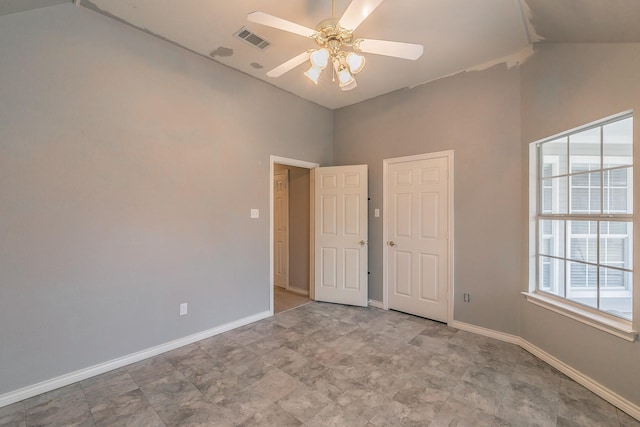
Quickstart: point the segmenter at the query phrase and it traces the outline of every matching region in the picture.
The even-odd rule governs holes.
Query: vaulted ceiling
[[[179,0],[75,0],[75,4],[99,13],[131,26],[331,109],[343,107],[396,90],[414,86],[465,70],[478,69],[497,62],[506,62],[511,65],[526,57],[534,42],[584,43],[640,42],[640,0],[387,0],[381,3],[356,30],[355,37],[418,43],[424,45],[424,54],[416,61],[366,54],[366,68],[357,76],[358,88],[347,92],[340,91],[330,72],[323,73],[317,86],[302,75],[309,65],[303,64],[277,78],[267,77],[267,71],[295,56],[317,46],[312,39],[246,21],[248,13],[260,11],[312,28],[333,14],[331,0],[293,0],[287,1],[241,0],[225,1]],[[71,0],[0,0],[0,15],[71,2]],[[243,26],[268,41],[270,45],[264,51],[234,36]],[[351,0],[336,0],[336,13],[340,17]]]

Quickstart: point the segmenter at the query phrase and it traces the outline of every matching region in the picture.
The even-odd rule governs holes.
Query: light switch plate
[[[376,208],[375,210],[374,208],[374,217],[379,217],[380,215],[380,209]]]
[[[188,304],[186,303],[181,303],[180,306],[180,316],[186,315],[188,312]]]
[[[259,209],[251,209],[250,213],[250,217],[253,219],[258,219],[259,217]]]

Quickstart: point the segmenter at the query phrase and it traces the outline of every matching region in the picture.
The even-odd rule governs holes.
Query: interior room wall
[[[540,44],[536,46],[536,52],[522,68],[522,109],[523,149],[522,193],[528,192],[527,150],[530,143],[627,110],[640,111],[640,96],[638,81],[640,74],[640,44],[629,43],[625,44]],[[628,342],[526,302],[522,302],[522,321],[521,336],[530,342],[640,406],[640,372],[637,368],[640,357],[640,343]],[[634,162],[637,167],[640,156],[640,121],[634,117]],[[640,313],[640,292],[635,289],[635,314]],[[636,171],[634,178],[635,189],[640,188],[640,175]],[[523,222],[527,222],[528,207],[524,199]],[[634,206],[640,206],[639,192],[635,191]],[[633,268],[638,272],[639,258],[636,254]],[[524,270],[523,290],[527,290],[527,278]],[[527,253],[523,247],[523,263],[526,259]],[[640,319],[636,319],[636,330],[640,325]]]
[[[269,310],[269,154],[327,164],[369,164],[370,298],[382,300],[382,218],[373,218],[373,209],[382,207],[382,159],[451,149],[455,150],[455,320],[518,335],[640,406],[639,343],[629,343],[525,302],[519,292],[527,289],[526,249],[528,143],[621,111],[639,108],[640,45],[541,45],[520,70],[497,66],[484,71],[464,73],[331,112],[107,18],[71,4],[0,17],[0,357],[0,394],[258,313]],[[189,315],[178,317],[178,304],[188,302]],[[640,130],[635,126],[636,158],[640,158]],[[260,208],[259,220],[249,220],[250,208]],[[462,293],[471,293],[471,303],[462,303]]]
[[[520,99],[519,70],[500,65],[484,71],[463,73],[414,88],[396,92],[334,111],[334,160],[336,164],[367,164],[369,168],[369,262],[370,268],[369,297],[380,302],[383,298],[383,214],[378,218],[372,216],[375,208],[383,209],[383,186],[382,165],[383,159],[454,149],[455,261],[454,271],[455,289],[455,319],[510,334],[518,334],[519,285],[522,276],[521,243],[522,224],[521,211],[523,196],[521,192]],[[463,303],[463,293],[471,293],[471,303]]]
[[[289,232],[289,286],[294,290],[308,293],[309,289],[310,259],[310,173],[309,169],[286,165],[274,164],[274,170],[289,170]]]
[[[275,155],[328,164],[332,163],[332,112],[88,10],[68,4],[0,17],[0,394],[269,310],[269,155]],[[179,303],[188,303],[188,315],[179,317]],[[260,219],[250,220],[250,208],[260,208]]]

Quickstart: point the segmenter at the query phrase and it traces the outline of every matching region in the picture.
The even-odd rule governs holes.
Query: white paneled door
[[[284,288],[288,288],[289,284],[289,170],[280,170],[275,172],[273,177],[274,211],[274,222],[273,226],[274,244],[274,285]]]
[[[453,152],[446,152],[442,155],[415,160],[390,159],[385,161],[386,169],[385,197],[386,205],[386,276],[389,308],[448,323],[450,269],[449,265],[450,207],[449,169],[452,162]]]
[[[315,208],[315,300],[359,306],[368,306],[368,289],[367,264],[368,256],[367,241],[368,237],[367,210],[368,204],[367,165],[315,168],[315,188],[314,202]]]

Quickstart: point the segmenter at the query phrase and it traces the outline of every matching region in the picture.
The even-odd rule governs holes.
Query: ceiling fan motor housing
[[[312,36],[321,48],[326,48],[335,55],[345,46],[351,47],[353,44],[353,36],[352,31],[344,29],[340,26],[338,20],[334,18],[330,18],[319,23],[316,28],[316,33]]]

